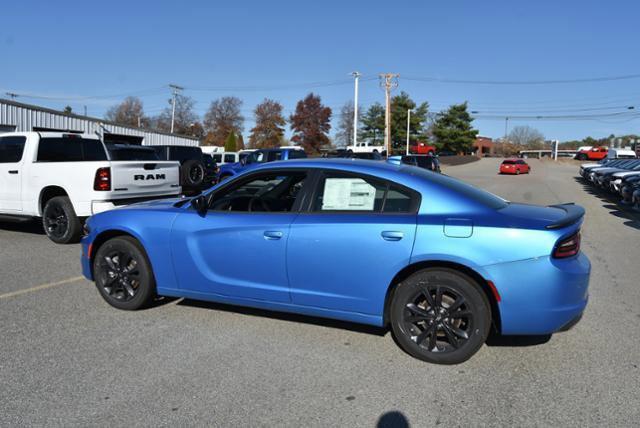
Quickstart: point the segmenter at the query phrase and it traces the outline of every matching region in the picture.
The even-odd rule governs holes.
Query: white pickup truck
[[[105,145],[97,135],[51,132],[0,133],[0,216],[18,218],[41,217],[44,229],[49,238],[56,243],[66,243],[77,242],[81,234],[83,218],[120,206],[141,201],[179,195],[182,191],[179,182],[179,163],[174,161],[159,161],[154,151],[148,147],[116,144]]]
[[[346,150],[355,153],[381,153],[386,150],[385,145],[375,145],[370,142],[360,142],[355,145],[350,145],[346,147]]]

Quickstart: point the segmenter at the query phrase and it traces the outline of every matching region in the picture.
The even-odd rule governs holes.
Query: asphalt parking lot
[[[494,338],[466,363],[455,366],[433,366],[404,355],[387,331],[350,324],[193,301],[174,300],[137,313],[118,311],[105,304],[90,282],[80,279],[79,245],[59,246],[49,241],[35,224],[0,224],[0,324],[2,339],[0,350],[0,426],[33,425],[117,425],[368,426],[503,425],[532,426],[637,425],[640,413],[640,217],[595,194],[576,179],[578,164],[531,160],[531,175],[497,176],[500,159],[484,159],[469,165],[446,167],[445,171],[513,201],[546,204],[574,201],[586,207],[587,216],[583,230],[583,249],[592,261],[590,304],[581,322],[572,330],[549,337]]]

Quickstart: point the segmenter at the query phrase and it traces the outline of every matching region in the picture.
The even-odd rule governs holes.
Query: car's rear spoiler
[[[584,208],[580,206],[573,203],[563,203],[565,204],[549,205],[550,208],[556,208],[564,210],[567,213],[564,217],[553,223],[546,226],[546,229],[559,229],[570,225],[575,223],[581,219],[585,214]]]

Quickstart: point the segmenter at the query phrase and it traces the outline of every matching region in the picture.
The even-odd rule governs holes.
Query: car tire
[[[587,158],[588,157],[584,154],[578,154],[576,157],[577,160],[586,160]]]
[[[455,270],[447,268],[428,268],[415,273],[398,285],[393,294],[389,309],[389,318],[394,338],[403,350],[414,357],[427,362],[439,364],[457,364],[466,361],[476,353],[487,339],[491,324],[491,315],[489,302],[475,281],[468,276]]]
[[[81,235],[82,222],[77,216],[70,200],[67,196],[58,196],[52,198],[45,204],[42,217],[43,227],[46,234],[53,242],[60,244],[78,243]]]
[[[518,175],[520,174],[520,169],[516,169],[515,174]]]
[[[93,273],[96,287],[105,301],[113,307],[124,310],[137,310],[148,306],[154,300],[156,293],[156,284],[150,263],[144,250],[137,240],[128,236],[120,236],[106,241],[97,251],[93,263]]]
[[[199,186],[203,183],[205,175],[205,170],[204,165],[200,160],[191,159],[184,162],[180,169],[181,181],[181,186],[195,188]]]

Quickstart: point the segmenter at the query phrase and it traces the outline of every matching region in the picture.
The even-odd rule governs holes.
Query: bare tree
[[[244,119],[240,109],[243,103],[238,97],[223,97],[212,102],[204,118],[204,127],[207,134],[204,143],[206,145],[224,146],[226,140],[230,133],[239,134],[242,132]]]
[[[251,147],[258,148],[267,148],[280,146],[284,133],[284,126],[286,122],[283,116],[283,106],[279,102],[265,98],[263,102],[257,105],[254,111],[255,119],[255,127],[251,129],[251,133],[249,137],[249,143]]]
[[[515,126],[508,135],[508,140],[513,143],[528,149],[540,149],[544,148],[544,135],[536,129],[528,126]]]
[[[174,127],[174,133],[184,135],[193,135],[194,128],[197,128],[197,124],[199,119],[194,110],[195,101],[190,97],[178,94],[176,97],[175,116]],[[171,128],[172,112],[172,100],[169,98],[169,106],[165,108],[161,114],[153,121],[158,129],[165,132],[170,132]]]
[[[353,138],[354,112],[354,106],[353,101],[348,101],[341,108],[337,129],[335,141],[337,146],[347,146],[352,144]]]
[[[122,125],[133,126],[143,125],[147,124],[147,120],[144,115],[143,104],[139,98],[130,96],[126,98],[119,104],[115,105],[108,109],[105,115],[105,119]]]

